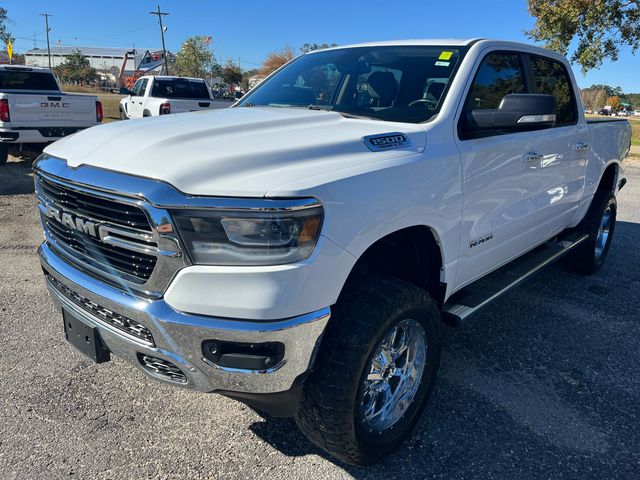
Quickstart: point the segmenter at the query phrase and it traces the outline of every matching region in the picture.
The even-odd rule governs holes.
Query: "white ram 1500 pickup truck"
[[[201,110],[213,108],[220,108],[219,102],[214,102],[209,87],[203,79],[195,78],[167,76],[143,76],[138,79],[127,96],[120,101],[120,119],[130,119]]]
[[[49,143],[101,122],[103,115],[102,105],[96,96],[66,94],[62,92],[58,80],[49,69],[35,67],[0,65],[0,166],[6,162],[10,147],[21,149],[24,144],[42,144]]]
[[[423,41],[419,40],[340,47],[304,54],[282,67],[230,109],[150,119],[134,124],[118,122],[80,133],[49,146],[36,165],[36,188],[46,240],[38,250],[48,286],[61,310],[68,342],[99,363],[117,354],[158,380],[201,391],[222,393],[273,415],[293,416],[306,437],[344,461],[359,464],[375,461],[401,443],[417,420],[433,386],[440,359],[441,321],[457,326],[484,305],[561,255],[568,267],[589,274],[600,268],[610,247],[616,219],[616,192],[625,184],[620,165],[630,146],[630,125],[626,120],[586,122],[571,68],[562,56],[533,46],[492,40]]]

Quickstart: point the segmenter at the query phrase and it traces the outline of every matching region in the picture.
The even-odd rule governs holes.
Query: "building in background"
[[[125,74],[144,68],[148,71],[163,64],[163,50],[135,49],[104,47],[60,46],[53,45],[51,49],[51,66],[55,67],[64,62],[67,56],[76,51],[80,51],[89,61],[91,66],[101,73],[109,73],[119,76],[123,69]],[[38,48],[30,50],[25,53],[25,65],[49,67],[47,48]],[[169,57],[173,55],[167,52]]]
[[[100,79],[100,86],[108,89],[120,87],[124,83],[124,79],[135,80],[139,75],[158,74],[163,73],[164,57],[162,50],[116,48],[110,47],[57,46],[56,46],[51,46],[51,66],[55,67],[64,62],[67,57],[74,52],[78,51],[89,60],[90,64],[97,72]],[[31,66],[49,67],[49,62],[47,49],[38,48],[30,50],[25,53],[25,64]],[[173,57],[173,53],[167,52],[170,61]]]

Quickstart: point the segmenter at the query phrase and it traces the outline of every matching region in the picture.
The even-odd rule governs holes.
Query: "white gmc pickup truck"
[[[219,107],[218,102],[213,102],[211,92],[207,84],[203,79],[186,77],[160,76],[143,76],[138,79],[129,94],[120,101],[120,116],[122,120],[201,110]]]
[[[49,143],[86,128],[96,125],[102,121],[103,113],[102,106],[96,96],[66,94],[62,92],[57,79],[49,69],[35,67],[0,65],[0,166],[6,162],[10,147],[21,149],[24,144],[44,144]]]
[[[48,286],[63,315],[65,336],[76,349],[101,363],[112,354],[123,357],[155,379],[196,390],[224,394],[273,415],[293,416],[307,438],[347,463],[372,463],[396,447],[409,433],[423,409],[436,378],[440,356],[442,323],[459,326],[468,316],[560,256],[568,267],[587,274],[595,272],[606,259],[616,224],[616,193],[625,183],[620,165],[630,146],[630,126],[626,120],[587,122],[569,63],[560,55],[525,44],[488,40],[416,40],[340,47],[304,54],[282,67],[230,109],[115,123],[82,132],[49,146],[36,165],[36,190],[46,239],[38,250]]]

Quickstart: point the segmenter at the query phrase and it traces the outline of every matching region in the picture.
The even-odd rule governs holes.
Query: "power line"
[[[169,75],[167,56],[165,45],[165,39],[164,37],[165,29],[163,26],[162,17],[170,14],[166,12],[161,12],[159,4],[156,11],[148,12],[152,15],[157,15],[159,22],[161,34],[162,42],[162,46],[164,59],[165,75]]]
[[[50,39],[49,41],[49,30],[48,18],[53,15],[51,15],[47,13],[41,13],[40,15],[45,17],[45,26],[47,42],[48,60],[49,68],[51,68],[52,67],[51,62]]]

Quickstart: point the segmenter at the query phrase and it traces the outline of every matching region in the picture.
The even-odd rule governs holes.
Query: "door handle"
[[[536,162],[540,161],[544,159],[544,155],[540,153],[536,152],[529,152],[525,154],[524,155],[523,159],[525,163]]]
[[[579,151],[585,150],[589,149],[590,145],[587,143],[583,142],[579,142],[575,144],[575,149]]]

